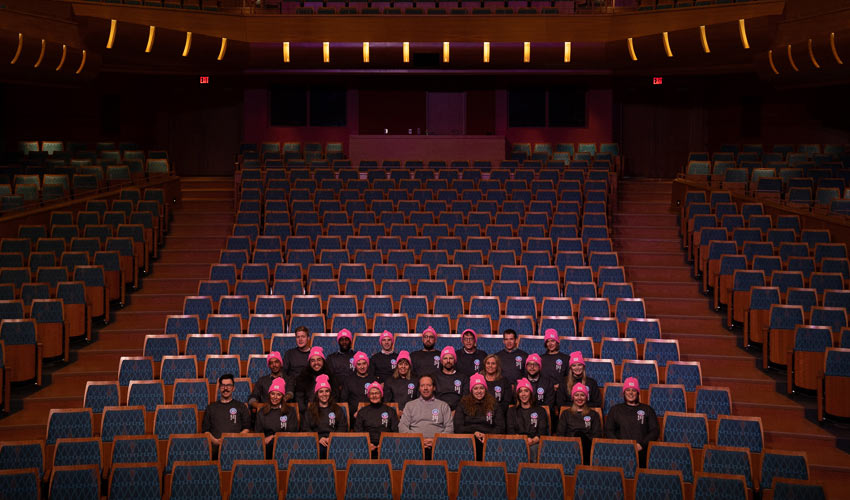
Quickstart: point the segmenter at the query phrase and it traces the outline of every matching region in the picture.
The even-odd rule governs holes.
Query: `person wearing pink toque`
[[[348,404],[353,417],[352,424],[356,416],[359,403],[364,402],[368,402],[368,388],[372,383],[377,381],[370,368],[368,356],[359,350],[354,356],[355,370],[354,375],[349,376],[343,381],[340,399]]]
[[[556,396],[556,403],[558,407],[564,406],[568,406],[572,404],[571,393],[572,389],[576,383],[581,383],[588,387],[589,393],[589,399],[588,404],[592,407],[602,407],[602,397],[597,382],[586,374],[584,357],[580,351],[575,351],[570,354],[569,361],[569,370],[566,375],[561,381]]]
[[[536,461],[540,437],[549,434],[549,420],[546,408],[537,404],[533,394],[533,389],[530,382],[524,378],[517,380],[517,405],[509,408],[507,412],[506,425],[507,434],[515,434],[524,435],[529,446],[532,461]]]
[[[463,347],[460,351],[456,353],[456,365],[459,372],[467,377],[480,372],[484,369],[483,361],[487,353],[477,348],[477,335],[475,331],[470,328],[462,332],[461,338]]]
[[[352,349],[353,341],[353,335],[348,329],[343,329],[337,333],[338,351],[327,356],[327,363],[337,382],[340,383],[346,377],[354,373],[353,357],[356,352]]]
[[[264,406],[257,412],[254,432],[263,434],[266,447],[266,457],[272,458],[274,435],[279,432],[295,432],[299,431],[298,418],[298,413],[295,407],[288,404],[283,399],[286,392],[286,384],[283,378],[276,378],[269,390],[270,403]]]
[[[396,367],[398,353],[394,352],[394,345],[395,339],[393,333],[386,330],[380,334],[379,341],[381,350],[372,355],[370,362],[375,375],[379,382],[384,383],[387,379],[391,377]]]
[[[640,386],[638,380],[632,376],[624,381],[623,390],[624,402],[616,405],[610,409],[606,418],[605,427],[606,437],[613,439],[633,440],[637,442],[641,467],[645,467],[647,450],[649,442],[657,440],[659,436],[659,429],[657,415],[651,406],[641,403],[639,399],[640,393]]]
[[[294,391],[295,387],[294,378],[290,379],[284,372],[283,367],[283,361],[280,353],[276,351],[271,351],[267,357],[267,364],[270,373],[260,377],[253,383],[252,393],[249,397],[248,404],[254,410],[259,410],[265,404],[269,404],[269,389],[276,378],[283,378],[286,382],[286,387],[289,391],[284,395],[284,399],[288,401],[294,398]]]
[[[544,333],[544,339],[545,351],[541,356],[541,372],[543,377],[549,379],[556,390],[568,370],[569,362],[569,356],[560,352],[560,338],[558,332],[554,329],[549,328]]]
[[[584,384],[576,383],[572,390],[572,405],[560,414],[556,435],[568,437],[580,437],[582,444],[584,465],[589,465],[590,453],[593,439],[602,437],[602,423],[599,414],[587,404],[588,398],[588,389]]]
[[[379,382],[373,382],[368,389],[368,404],[359,409],[353,432],[368,432],[370,437],[370,449],[373,459],[378,459],[378,453],[377,452],[380,439],[382,433],[394,433],[398,432],[398,426],[399,418],[395,409],[384,403],[384,388]]]
[[[435,393],[437,398],[445,402],[455,411],[462,396],[468,393],[468,379],[456,370],[456,356],[455,349],[451,346],[445,346],[441,352],[441,369],[433,374],[432,373],[435,385]]]
[[[396,368],[392,376],[384,382],[385,399],[390,402],[398,403],[399,411],[403,413],[406,403],[419,397],[418,388],[418,378],[412,372],[412,367],[410,355],[407,351],[403,350],[398,353]]]
[[[433,373],[440,370],[441,353],[435,349],[437,334],[434,328],[427,326],[422,334],[423,349],[410,353],[413,372],[420,376],[426,374]]]
[[[314,395],[313,389],[315,385],[317,377],[321,375],[326,375],[328,377],[334,397],[338,397],[337,383],[329,367],[325,360],[323,349],[317,345],[311,348],[308,357],[308,366],[304,368],[295,380],[295,398],[299,410],[302,414],[307,408],[309,401]]]
[[[540,370],[542,365],[541,356],[536,353],[532,353],[526,359],[526,378],[531,384],[533,391],[533,397],[538,405],[547,406],[554,410],[555,398],[556,391],[551,381],[543,376]]]
[[[487,392],[487,382],[481,374],[475,374],[469,379],[470,392],[461,399],[454,416],[454,430],[458,433],[473,434],[475,438],[477,459],[481,461],[483,454],[483,446],[486,434],[505,434],[505,423],[504,416],[494,397]]]
[[[329,433],[334,432],[349,432],[348,416],[344,407],[337,403],[332,394],[330,381],[326,375],[320,375],[316,380],[314,390],[315,396],[309,404],[306,412],[301,417],[301,432],[316,432],[319,438],[320,452],[320,458],[324,459],[327,455],[327,447],[329,443]]]

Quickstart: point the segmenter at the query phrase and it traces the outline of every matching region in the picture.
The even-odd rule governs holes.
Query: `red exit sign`
[[[200,76],[200,84],[209,84],[209,76]]]
[[[652,81],[653,85],[662,85],[663,83],[663,78],[661,77],[653,77]]]

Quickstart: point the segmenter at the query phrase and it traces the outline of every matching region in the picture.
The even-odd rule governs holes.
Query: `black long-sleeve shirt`
[[[569,356],[560,352],[554,353],[548,353],[548,352],[541,355],[542,364],[541,365],[541,373],[543,377],[551,380],[552,385],[560,384],[569,369]]]
[[[467,414],[466,410],[463,404],[459,404],[455,412],[453,421],[455,433],[468,433],[481,432],[487,434],[504,434],[506,426],[504,416],[498,404],[492,410],[482,414]]]
[[[541,374],[536,380],[528,379],[532,387],[532,397],[537,405],[553,407],[555,403],[555,396],[556,394],[552,382]]]
[[[602,437],[602,423],[600,418],[596,411],[590,411],[586,417],[568,410],[566,410],[560,415],[557,430],[557,435],[569,437],[578,437],[581,439],[583,452],[583,462],[589,465],[591,448],[593,439]]]
[[[528,408],[522,408],[520,405],[508,408],[506,419],[506,428],[507,434],[517,434],[529,437],[544,436],[549,434],[549,419],[545,408],[537,405],[532,406]]]
[[[297,432],[299,429],[297,409],[292,405],[286,405],[286,409],[280,408],[271,408],[268,413],[261,409],[257,413],[253,432],[262,433],[266,436],[272,435],[278,432]]]
[[[396,410],[383,403],[375,404],[370,403],[359,410],[353,430],[355,432],[368,432],[370,437],[370,442],[375,445],[379,445],[381,432],[398,432],[398,427],[399,419]]]
[[[653,409],[648,405],[640,403],[634,407],[624,403],[611,407],[605,420],[605,433],[607,438],[613,439],[634,440],[646,451],[649,441],[657,440],[659,436],[659,429],[657,416]]]
[[[277,376],[271,374],[267,374],[259,378],[254,382],[251,395],[249,397],[248,403],[258,402],[267,404],[270,402],[269,397],[269,390],[274,380]],[[281,373],[280,377],[284,379],[287,393],[285,396],[286,400],[293,399],[295,391],[295,378]]]
[[[582,383],[588,387],[589,391],[587,404],[591,407],[602,407],[602,396],[597,383],[594,379],[587,376],[585,376]],[[558,407],[563,406],[568,406],[572,405],[572,398],[566,383],[566,377],[563,377],[556,394],[556,404]]]
[[[308,351],[303,351],[296,347],[288,350],[284,353],[282,367],[283,373],[292,378],[297,377],[308,364],[309,348]]]
[[[295,402],[297,403],[299,412],[303,414],[306,410],[310,401],[315,398],[315,394],[314,390],[317,377],[322,374],[329,375],[329,382],[331,386],[331,396],[338,401],[340,392],[338,388],[339,383],[328,369],[317,372],[308,367],[295,379]]]
[[[410,379],[396,378],[391,377],[384,382],[384,397],[385,401],[397,403],[400,411],[404,411],[404,406],[410,401],[419,397],[418,388],[418,378],[414,377]]]
[[[469,392],[468,378],[456,370],[454,374],[446,374],[441,370],[430,374],[433,376],[435,385],[435,394],[436,398],[446,402],[452,410],[456,409],[462,396]]]
[[[425,350],[424,349],[410,353],[413,372],[420,375],[430,374],[440,370],[440,351],[436,350]]]
[[[474,374],[481,372],[484,368],[484,360],[488,353],[476,348],[476,350],[472,353],[468,353],[463,349],[458,350],[456,353],[456,367],[457,371],[469,377]]]
[[[320,438],[328,436],[330,432],[348,432],[349,428],[348,419],[345,410],[339,406],[335,409],[328,407],[318,407],[318,418],[315,418],[309,408],[303,415],[301,421],[301,430],[304,432],[316,432]]]
[[[238,433],[246,429],[250,429],[251,418],[251,414],[246,404],[234,399],[229,402],[225,403],[218,401],[211,403],[207,406],[202,423],[202,432],[210,432],[216,439],[220,438],[222,433]]]
[[[494,381],[487,381],[487,392],[494,396],[494,397],[501,408],[503,413],[507,411],[508,407],[515,401],[511,384],[507,378],[503,377]]]
[[[368,386],[377,381],[376,377],[369,372],[364,378],[355,373],[355,374],[347,377],[342,384],[342,389],[340,401],[348,403],[350,411],[356,414],[359,403],[364,402],[368,402]]]
[[[338,351],[331,354],[327,357],[327,363],[337,382],[340,383],[346,377],[354,374],[353,356],[356,352],[352,349],[345,351]]]
[[[370,362],[370,367],[373,367],[375,376],[382,384],[386,379],[391,378],[395,369],[396,359],[398,355],[396,352],[391,352],[390,354],[386,354],[380,351],[372,355]]]
[[[509,352],[504,349],[495,354],[499,357],[501,365],[502,375],[509,380],[511,384],[515,384],[517,380],[525,376],[524,365],[525,367],[525,361],[528,355],[525,351],[518,349]]]

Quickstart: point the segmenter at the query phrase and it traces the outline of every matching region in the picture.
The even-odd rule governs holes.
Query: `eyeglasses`
[[[220,384],[219,387],[222,388],[232,388],[236,385],[232,384]]]

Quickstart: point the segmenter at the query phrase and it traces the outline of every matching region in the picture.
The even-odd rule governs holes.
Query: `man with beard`
[[[467,377],[456,370],[456,358],[455,349],[451,346],[445,346],[441,353],[441,367],[439,371],[433,373],[436,397],[449,405],[452,410],[455,410],[462,396],[468,392],[468,386]]]
[[[423,349],[411,353],[411,359],[413,367],[413,372],[418,375],[422,375],[432,373],[439,370],[440,366],[440,354],[435,348],[437,337],[436,331],[429,325],[422,334]]]
[[[296,387],[295,392],[295,396],[299,411],[303,414],[307,409],[309,401],[314,394],[313,389],[315,386],[317,377],[321,375],[327,375],[332,388],[332,395],[336,398],[338,394],[337,388],[337,383],[334,379],[326,363],[322,347],[316,346],[311,348],[308,358],[308,365],[298,376],[295,383]]]
[[[501,364],[502,374],[513,386],[520,378],[524,377],[524,369],[525,361],[528,355],[525,351],[518,349],[517,333],[511,329],[506,329],[503,333],[503,339],[504,349],[495,354],[499,357]]]
[[[396,367],[396,360],[398,355],[394,350],[394,334],[386,330],[380,334],[379,341],[381,350],[372,355],[370,363],[377,378],[379,382],[384,383],[387,379],[391,378]]]
[[[286,351],[282,360],[284,373],[289,377],[293,379],[299,375],[308,364],[308,355],[310,351],[310,330],[303,326],[299,326],[295,332],[295,337],[296,347],[290,349]]]
[[[471,329],[467,329],[462,334],[461,338],[463,347],[457,355],[457,370],[468,378],[474,374],[479,373],[484,367],[483,362],[487,355],[487,353],[477,348],[477,334]]]
[[[352,350],[353,337],[352,333],[347,329],[343,329],[337,333],[337,342],[340,350],[331,354],[327,357],[327,364],[337,384],[341,384],[346,377],[354,373],[354,368],[353,357],[355,352]]]
[[[279,377],[284,379],[287,391],[284,397],[284,401],[291,400],[294,396],[293,389],[294,385],[293,378],[286,376],[283,372],[283,363],[280,353],[276,351],[272,351],[267,357],[267,362],[270,373],[259,378],[253,383],[253,389],[248,402],[249,406],[255,411],[261,408],[265,404],[269,404],[269,389],[275,379]]]
[[[555,402],[556,392],[550,380],[543,377],[540,368],[542,363],[540,355],[533,353],[528,356],[526,360],[526,367],[527,379],[532,387],[532,395],[537,405],[544,406],[549,406],[552,411],[556,410],[553,406]]]
[[[341,402],[348,403],[350,413],[356,417],[356,413],[360,402],[368,402],[368,388],[376,379],[369,366],[369,357],[364,353],[359,351],[354,354],[355,373],[344,380],[342,385]]]

